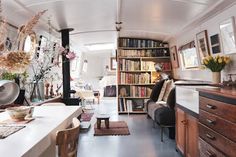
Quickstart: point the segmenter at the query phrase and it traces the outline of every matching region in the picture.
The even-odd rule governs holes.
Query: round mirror
[[[33,56],[36,50],[36,46],[37,42],[36,39],[36,35],[33,31],[32,33],[26,36],[23,43],[23,48],[22,50],[31,54],[31,56]]]
[[[31,31],[26,33],[24,32],[19,33],[17,39],[18,45],[18,49],[19,51],[23,51],[30,54],[31,58],[34,56],[36,50],[37,44],[37,40],[35,32]],[[19,29],[20,32],[24,27],[25,26],[21,26]]]

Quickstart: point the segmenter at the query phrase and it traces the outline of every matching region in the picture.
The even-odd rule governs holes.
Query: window
[[[199,65],[197,51],[195,47],[195,42],[193,41],[180,47],[179,50],[181,54],[183,66],[185,69],[194,68],[198,67]]]
[[[192,68],[197,67],[199,66],[197,52],[196,53],[196,48],[194,47],[195,48],[191,48],[183,50],[182,49],[182,54],[183,64],[185,68]]]

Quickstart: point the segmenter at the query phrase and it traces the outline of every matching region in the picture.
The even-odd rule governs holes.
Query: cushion
[[[168,96],[167,101],[166,101],[169,108],[174,109],[176,101],[175,87],[173,88],[172,88]]]
[[[164,106],[160,105],[162,104],[158,104],[154,102],[150,103],[149,103],[147,111],[148,111],[148,115],[154,120],[155,116],[155,113],[156,109],[157,109]]]
[[[159,96],[158,95],[158,100],[156,101],[162,101],[166,90],[167,84],[168,84],[170,80],[165,80],[165,81],[161,89]]]
[[[175,110],[171,109],[167,107],[160,107],[162,108],[158,108],[155,112],[154,115],[155,113],[155,117],[154,119],[158,124],[163,125],[174,125],[175,123]]]
[[[157,101],[159,95],[163,85],[165,81],[166,80],[162,80],[158,82],[157,82],[153,88],[150,96],[150,99],[155,102]]]
[[[171,90],[174,86],[174,84],[173,80],[169,80],[171,81],[167,82],[167,84],[166,88],[165,93],[162,100],[166,102],[169,94]]]

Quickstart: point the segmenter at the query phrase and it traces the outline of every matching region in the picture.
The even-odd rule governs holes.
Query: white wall
[[[101,78],[105,73],[105,68],[107,64],[110,68],[110,58],[112,54],[112,51],[110,50],[103,51],[97,52],[84,52],[81,56],[81,62],[79,71],[80,74],[79,79],[83,80],[86,84],[87,83],[91,84],[94,90],[98,90],[100,89],[99,84],[99,78]],[[83,61],[86,59],[88,61],[88,65],[87,72],[83,72],[82,69],[83,65]]]
[[[210,36],[217,34],[221,35],[220,34],[219,25],[221,22],[234,16],[236,17],[236,5],[229,7],[213,17],[209,18],[203,22],[200,23],[193,28],[188,30],[183,31],[183,32],[168,42],[170,42],[170,47],[174,46],[176,44],[177,48],[193,40],[197,41],[196,40],[196,34],[204,30],[207,30],[208,34],[209,48],[210,46]],[[182,67],[181,67],[177,69],[174,69],[174,78],[181,79],[202,80],[206,81],[210,81],[212,80],[211,76],[211,72],[208,70],[182,70]],[[232,59],[232,64],[225,68],[225,69],[222,73],[222,81],[224,77],[225,78],[226,74],[231,73],[236,73],[236,53],[231,55],[230,55]],[[179,58],[179,62],[180,60],[180,56],[178,56]],[[222,49],[222,44],[221,47]]]

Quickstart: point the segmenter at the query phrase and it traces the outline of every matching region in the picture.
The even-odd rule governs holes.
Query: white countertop
[[[195,89],[200,88],[217,88],[219,87],[205,86],[186,86],[182,85],[184,86],[176,86],[176,102],[177,104],[182,106],[198,114],[199,114],[199,92]]]
[[[35,106],[33,117],[36,119],[27,124],[23,124],[27,126],[26,127],[4,139],[0,139],[0,156],[13,157],[34,157],[41,156],[46,152],[50,152],[49,155],[51,157],[55,156],[55,145],[56,131],[67,128],[71,123],[73,117],[78,117],[82,112],[81,107],[77,106]],[[0,113],[0,121],[4,120],[9,119],[9,115],[5,112]],[[48,155],[43,155],[44,157]]]

